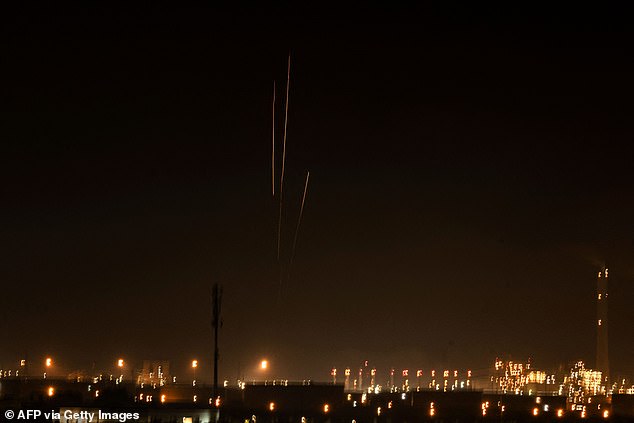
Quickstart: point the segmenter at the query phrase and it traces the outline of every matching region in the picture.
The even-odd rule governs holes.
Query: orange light
[[[192,360],[192,365],[191,363],[192,368],[197,368],[198,364],[198,361],[196,360]]]
[[[329,411],[329,404],[324,404],[323,409],[324,413],[328,413]]]
[[[270,402],[269,405],[269,409],[270,411],[274,411],[275,409],[275,404],[274,402]]]
[[[122,367],[124,366],[124,360],[122,359],[118,359],[117,364],[117,366],[121,368]]]
[[[50,358],[46,358],[45,363],[46,367],[51,367],[53,362],[52,359],[53,358],[48,357]]]
[[[267,369],[268,365],[268,361],[266,360],[262,360],[260,364],[261,369],[263,370]]]
[[[557,413],[557,417],[563,417],[564,412],[563,409],[558,409]]]
[[[49,387],[48,390],[48,396],[51,397],[54,395],[55,391],[53,387]]]
[[[603,418],[607,418],[606,419],[609,417],[609,412],[608,410],[604,410],[603,414]]]
[[[221,402],[220,397],[218,397],[216,398],[214,403],[216,408],[219,408],[221,404]]]
[[[160,399],[161,403],[165,403],[166,399],[166,395],[162,394]]]
[[[536,416],[539,414],[539,410],[538,408],[534,408],[533,411],[533,415]]]

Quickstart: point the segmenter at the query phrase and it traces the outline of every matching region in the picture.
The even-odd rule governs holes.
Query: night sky
[[[224,288],[220,378],[263,377],[255,368],[263,356],[271,361],[268,377],[327,380],[331,367],[357,366],[367,358],[384,379],[388,368],[487,368],[497,357],[532,358],[536,367],[552,368],[581,358],[594,365],[596,274],[605,262],[610,269],[610,354],[613,374],[634,375],[634,124],[634,65],[628,16],[621,10],[541,11],[453,8],[331,10],[325,4],[314,10],[191,7],[177,10],[148,4],[131,10],[36,8],[3,13],[2,69],[0,278],[2,285],[0,364],[7,368],[26,355],[35,364],[50,354],[61,370],[111,368],[119,356],[136,365],[144,359],[170,359],[178,377],[186,377],[190,360],[196,357],[207,380],[211,373],[211,286],[219,282]],[[277,132],[281,134],[286,61],[290,49],[292,60],[281,265],[287,271],[306,169],[312,173],[293,267],[278,299],[279,265],[276,259],[277,203],[271,196],[271,100],[273,79],[278,82]]]

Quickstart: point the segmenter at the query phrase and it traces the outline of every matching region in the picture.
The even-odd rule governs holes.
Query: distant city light
[[[192,363],[191,364],[192,368],[197,368],[198,366],[198,360],[192,360]]]
[[[266,360],[262,360],[260,364],[260,368],[263,370],[266,370],[268,367],[268,361]]]
[[[118,358],[117,365],[120,369],[121,368],[124,366],[124,360],[120,358],[119,360]]]
[[[52,358],[48,357],[50,358],[46,358],[45,363],[46,367],[51,367],[53,363],[53,362]]]

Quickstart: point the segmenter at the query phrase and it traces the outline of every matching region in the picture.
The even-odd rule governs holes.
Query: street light
[[[47,370],[47,371],[44,372],[43,377],[45,380],[47,376],[47,373],[48,369],[52,367],[53,363],[53,362],[52,358],[48,357],[45,360],[45,366]]]
[[[120,358],[117,361],[117,367],[119,368],[120,374],[117,383],[121,383],[123,380],[123,369],[125,364],[124,359]]]
[[[195,386],[196,384],[196,370],[198,366],[198,360],[194,359],[191,363],[191,367],[193,368],[194,377],[193,378],[192,386]]]
[[[266,370],[268,367],[268,361],[266,360],[262,360],[260,364],[260,368],[263,370]]]

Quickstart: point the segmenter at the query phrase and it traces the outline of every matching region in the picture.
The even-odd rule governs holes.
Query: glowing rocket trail
[[[280,258],[281,238],[282,211],[283,199],[283,190],[285,167],[286,146],[287,132],[288,110],[289,97],[290,75],[290,61],[291,57],[289,52],[288,62],[286,91],[285,114],[284,126],[283,143],[282,159],[280,180],[279,199],[279,208],[278,231],[277,256],[278,262]]]
[[[284,126],[283,143],[282,162],[280,182],[280,195],[281,193],[284,181],[285,165],[286,146],[287,132],[288,111],[289,97],[290,75],[290,58],[291,60],[290,53],[288,59],[287,80],[286,91],[285,114]]]
[[[290,270],[291,270],[295,254],[298,236],[302,218],[303,217],[303,213],[307,192],[308,185],[309,181],[310,172],[307,171],[304,189],[302,198],[298,220],[294,237],[291,257],[289,265],[289,270],[288,274],[290,279]]]
[[[275,81],[273,81],[273,86],[272,109],[272,196],[275,197],[275,110],[276,88]]]

